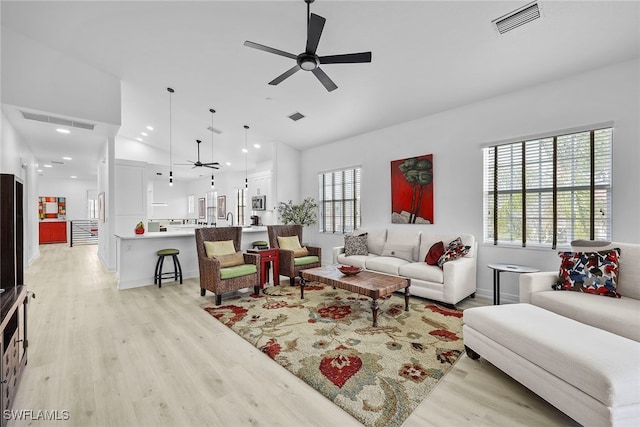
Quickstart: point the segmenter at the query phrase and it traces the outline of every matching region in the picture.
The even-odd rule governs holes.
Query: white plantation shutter
[[[574,239],[611,240],[611,184],[612,128],[598,129],[484,148],[484,239],[494,243],[514,243],[555,248],[558,244],[567,245]]]
[[[342,233],[352,231],[360,227],[360,186],[361,168],[357,168],[347,169],[323,173],[318,176],[319,190],[319,203],[320,231],[333,233],[337,232]]]

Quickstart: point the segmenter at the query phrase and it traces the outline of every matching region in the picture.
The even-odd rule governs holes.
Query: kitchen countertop
[[[175,237],[185,237],[194,236],[196,226],[185,230],[160,232],[153,232],[145,231],[145,233],[139,235],[132,232],[124,234],[115,234],[115,236],[121,239],[134,239],[138,240],[145,239],[170,238]],[[242,233],[248,233],[267,232],[267,226],[253,226],[251,227],[243,227]]]

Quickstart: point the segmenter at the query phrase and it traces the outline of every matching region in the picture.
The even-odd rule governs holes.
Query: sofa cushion
[[[595,327],[623,336],[636,341],[640,341],[640,301],[632,298],[599,298],[580,292],[557,292],[550,290],[531,294],[531,304]]]
[[[620,254],[620,249],[616,248],[608,250],[596,252],[560,252],[561,263],[558,282],[552,288],[556,290],[567,290],[614,297],[621,297],[616,291],[618,270],[618,261]]]
[[[383,249],[382,256],[391,257],[395,257],[403,259],[410,262],[413,261],[413,257],[415,252],[415,248],[413,245],[401,244],[397,244],[386,242]]]
[[[294,266],[309,265],[307,264],[319,263],[320,261],[318,256],[302,256],[304,257],[300,257],[294,258]]]
[[[298,236],[277,236],[278,244],[280,249],[290,250],[294,250],[301,249],[301,245],[299,241]]]
[[[378,272],[396,275],[398,275],[400,266],[410,263],[400,258],[379,256],[367,259],[365,266],[366,269]]]
[[[387,237],[383,249],[383,253],[385,248],[404,246],[404,247],[411,246],[412,248],[411,261],[418,261],[419,248],[421,232],[419,231],[408,231],[405,229],[389,229],[387,232]]]
[[[438,260],[437,265],[441,268],[446,262],[451,261],[464,256],[469,252],[471,246],[465,246],[462,241],[460,236],[449,243],[447,247],[442,255]]]
[[[214,257],[214,258],[219,260],[221,269],[222,268],[230,267],[244,264],[244,257],[241,251],[239,251],[232,254],[224,255],[218,255]]]
[[[226,241],[204,241],[205,250],[207,257],[212,258],[221,255],[228,255],[236,253],[233,240],[228,240]]]
[[[256,273],[257,269],[256,265],[252,264],[241,264],[243,265],[234,266],[220,269],[220,275],[221,279],[229,279],[237,277],[245,276],[247,275]]]
[[[367,259],[372,258],[378,257],[378,255],[371,254],[365,255],[355,255],[347,257],[344,253],[337,255],[337,260],[339,264],[355,266],[362,268],[366,268],[366,263]]]
[[[310,255],[309,254],[309,252],[306,246],[299,249],[296,249],[292,252],[294,252],[294,258],[302,257]]]
[[[368,255],[367,239],[368,233],[364,233],[359,235],[344,235],[344,252],[346,256],[361,255]]]
[[[436,266],[430,265],[424,262],[416,262],[403,265],[399,267],[399,275],[413,279],[417,279],[429,282],[442,283],[444,282],[444,271]]]
[[[378,229],[364,230],[362,229],[357,231],[361,234],[367,232],[367,248],[369,254],[381,255],[386,239],[387,233],[387,229]]]
[[[432,245],[425,257],[424,261],[429,265],[437,265],[439,258],[443,255],[444,251],[444,245],[443,241],[438,241]]]

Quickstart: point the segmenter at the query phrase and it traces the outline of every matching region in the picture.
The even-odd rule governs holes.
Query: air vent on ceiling
[[[79,122],[63,118],[45,115],[32,113],[21,111],[24,118],[28,120],[33,120],[57,125],[61,125],[73,127],[90,130],[94,130],[94,124]]]
[[[296,121],[297,121],[305,117],[304,115],[298,112],[295,112],[288,116],[291,120]]]
[[[207,130],[216,134],[220,135],[223,131],[216,128],[214,128],[211,126],[210,126],[206,128],[208,129]]]
[[[525,24],[541,17],[541,10],[537,2],[533,2],[519,8],[492,21],[499,34],[503,34]]]

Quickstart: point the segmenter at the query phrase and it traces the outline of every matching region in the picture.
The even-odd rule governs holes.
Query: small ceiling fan
[[[176,163],[176,165],[193,165],[192,169],[193,168],[200,167],[206,167],[214,169],[218,169],[221,167],[220,166],[219,162],[214,162],[204,163],[200,161],[200,148],[201,140],[196,140],[197,144],[197,161],[186,160],[191,163]]]
[[[297,55],[249,41],[244,42],[245,46],[257,49],[296,60],[296,65],[271,81],[269,85],[277,85],[301,69],[307,71],[311,71],[329,92],[337,89],[337,86],[319,66],[321,64],[353,63],[366,63],[371,62],[371,52],[365,52],[324,56],[317,56],[316,52],[326,19],[316,14],[310,13],[310,5],[315,0],[304,0],[307,4],[307,38],[305,51]]]

